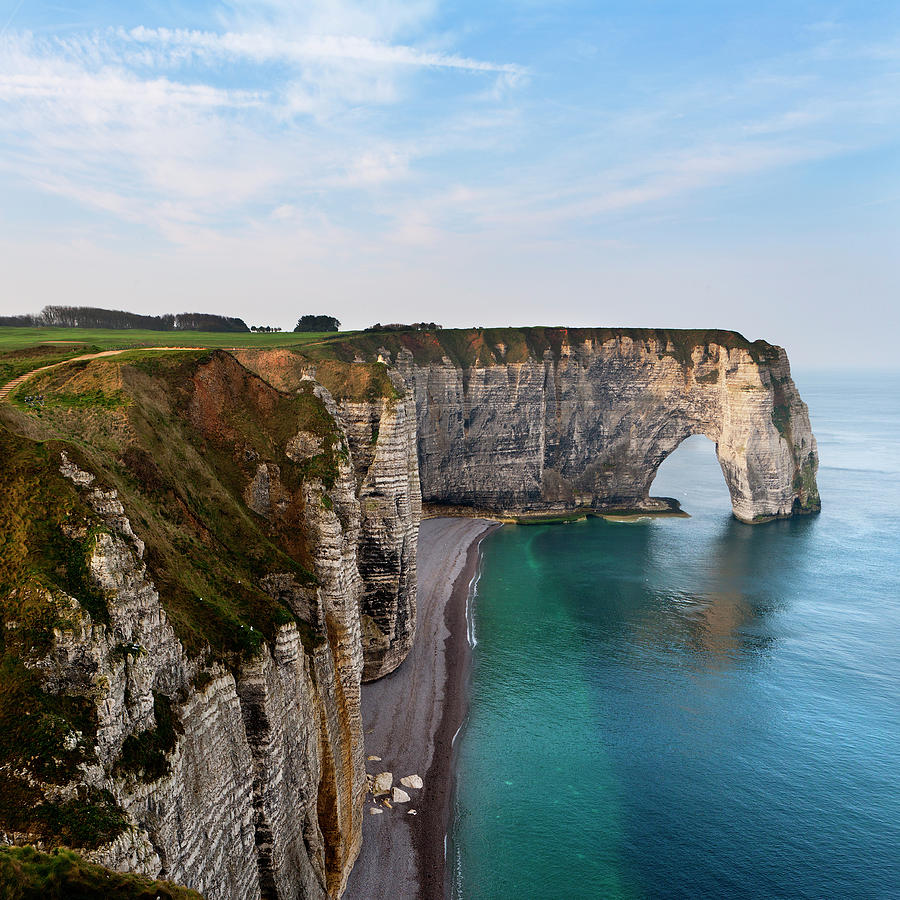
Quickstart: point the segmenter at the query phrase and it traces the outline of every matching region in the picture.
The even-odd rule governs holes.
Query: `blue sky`
[[[429,0],[80,3],[75,5],[0,0],[0,311],[34,311],[46,303],[91,303],[145,311],[212,310],[287,327],[303,312],[333,312],[350,328],[381,321],[437,320],[447,325],[604,324],[730,327],[783,344],[799,364],[897,365],[871,342],[874,333],[900,328],[900,156],[900,6],[895,2],[440,2]]]

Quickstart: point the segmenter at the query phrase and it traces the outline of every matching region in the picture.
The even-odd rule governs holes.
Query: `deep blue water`
[[[475,646],[470,718],[460,738],[456,818],[449,842],[454,896],[472,900],[611,897],[900,898],[900,376],[798,376],[818,440],[823,513],[817,517],[747,527],[734,520],[711,442],[693,437],[663,464],[652,493],[679,497],[692,518],[502,528],[484,541],[482,571],[473,603]]]

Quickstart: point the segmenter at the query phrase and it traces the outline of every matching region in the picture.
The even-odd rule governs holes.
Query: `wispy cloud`
[[[486,58],[456,51],[453,34],[436,28],[437,0],[315,0],[302,4],[281,0],[236,0],[219,6],[214,28],[118,27],[44,35],[12,31],[0,42],[0,173],[190,248],[244,234],[352,235],[357,244],[433,244],[452,233],[565,237],[586,223],[611,223],[641,211],[657,212],[681,198],[767,172],[857,151],[882,139],[900,110],[900,88],[893,70],[896,42],[849,42],[837,22],[811,30],[810,44],[795,53],[765,58],[714,80],[676,81],[650,95],[617,104],[618,84],[591,101],[546,93],[546,74],[527,61]]]
[[[261,104],[264,95],[260,92],[223,90],[204,84],[184,84],[161,78],[142,80],[109,70],[97,74],[81,71],[65,73],[38,71],[20,73],[0,73],[0,100],[8,102],[22,100],[33,102],[51,100],[65,104],[89,106],[92,113],[102,116],[113,107],[120,107],[125,104],[158,107],[243,107]]]
[[[161,65],[182,64],[196,60],[215,65],[224,60],[244,59],[258,64],[277,61],[301,65],[312,60],[354,61],[389,66],[409,66],[467,70],[475,72],[495,72],[518,78],[526,73],[524,68],[515,64],[490,62],[450,54],[424,51],[408,46],[373,41],[364,37],[348,35],[311,35],[296,39],[286,38],[269,30],[241,33],[138,28],[121,30],[116,33],[124,42],[151,49],[151,54],[146,56],[125,55],[127,59]]]
[[[405,116],[400,102],[415,95],[414,72],[432,71],[464,80],[447,86],[457,98],[481,89],[471,78],[500,78],[509,86],[525,73],[521,67],[393,41],[394,32],[420,23],[430,4],[409,4],[404,12],[379,0],[371,10],[354,3],[310,3],[300,19],[293,4],[262,2],[221,8],[222,32],[138,27],[38,37],[28,32],[12,32],[0,44],[0,167],[21,182],[132,224],[147,226],[170,241],[197,240],[199,230],[227,231],[245,227],[267,209],[305,209],[306,220],[334,204],[322,192],[368,192],[410,176],[410,165],[428,149],[427,131],[457,131],[452,111],[432,113],[415,133],[393,136],[389,124],[355,112],[372,106],[395,107],[400,120]],[[240,65],[243,81],[260,87],[233,86],[235,65]],[[296,221],[296,217],[262,215],[265,222]],[[335,28],[331,35],[306,29]]]

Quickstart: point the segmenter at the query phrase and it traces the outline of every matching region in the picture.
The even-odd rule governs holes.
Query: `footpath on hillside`
[[[35,375],[69,363],[116,355],[137,350],[144,351],[152,351],[159,350],[172,351],[203,350],[208,348],[200,347],[136,347],[119,349],[102,351],[79,356],[36,368],[14,379],[0,387],[0,402],[6,401],[13,392],[23,383]]]

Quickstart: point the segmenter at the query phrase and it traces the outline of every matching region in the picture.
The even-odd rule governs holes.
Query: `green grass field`
[[[63,344],[83,344],[100,350],[162,346],[171,346],[217,348],[255,348],[294,347],[353,335],[358,332],[293,333],[285,332],[265,334],[183,331],[125,330],[28,327],[0,327],[0,352],[22,349],[52,342],[62,349]]]

